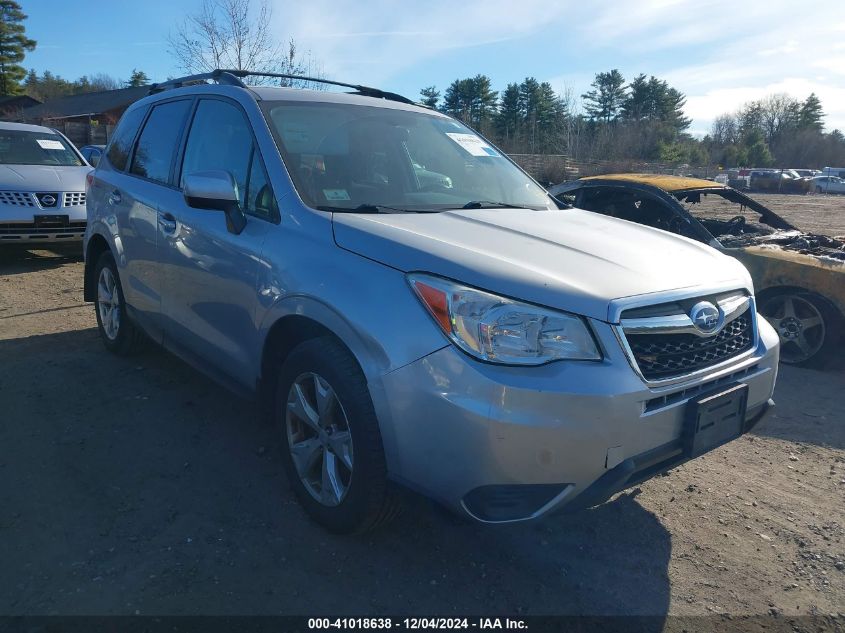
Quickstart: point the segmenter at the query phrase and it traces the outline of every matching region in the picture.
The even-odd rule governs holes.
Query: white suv
[[[0,219],[0,245],[77,241],[82,241],[86,224],[86,206],[85,179],[91,168],[71,142],[58,131],[42,126],[15,123],[0,122]]]

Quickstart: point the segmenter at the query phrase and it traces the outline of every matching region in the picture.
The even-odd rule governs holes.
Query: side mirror
[[[90,163],[92,167],[97,167],[100,159],[100,154],[98,153],[92,153],[89,159],[89,163]]]
[[[221,170],[212,170],[187,174],[183,180],[183,195],[188,206],[200,209],[223,210],[226,216],[227,229],[234,234],[241,234],[246,224],[246,218],[240,206],[237,183],[229,172]]]

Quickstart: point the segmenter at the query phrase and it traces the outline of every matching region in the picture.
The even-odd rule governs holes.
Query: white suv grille
[[[16,206],[34,207],[35,203],[31,193],[12,191],[0,191],[0,204],[4,204]]]
[[[86,200],[86,192],[66,192],[63,196],[63,207],[76,206],[80,206],[85,204]]]

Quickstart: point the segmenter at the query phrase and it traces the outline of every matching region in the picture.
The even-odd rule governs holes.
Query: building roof
[[[695,189],[723,189],[728,188],[721,184],[713,181],[701,179],[659,174],[641,174],[630,173],[626,174],[611,174],[586,177],[580,180],[594,180],[634,182],[639,184],[650,185],[671,193],[679,191]]]
[[[125,107],[137,100],[143,98],[150,88],[146,86],[140,86],[107,91],[88,93],[57,98],[25,109],[21,113],[19,118],[25,121],[51,119],[60,119],[91,115],[95,116],[118,108]]]

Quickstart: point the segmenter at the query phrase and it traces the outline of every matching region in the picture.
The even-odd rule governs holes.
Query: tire
[[[100,336],[106,348],[111,352],[120,356],[130,355],[139,349],[142,336],[139,330],[126,314],[126,305],[119,276],[112,253],[107,251],[101,254],[96,264],[95,274],[97,298],[94,303],[94,307]],[[110,301],[105,300],[111,297]]]
[[[781,344],[780,362],[803,367],[823,368],[833,359],[838,343],[843,337],[843,318],[825,298],[815,294],[785,291],[769,295],[760,303],[760,314],[765,317],[778,333]]]
[[[822,187],[817,186],[816,189],[816,193],[819,194],[823,193],[823,191]]]
[[[293,349],[278,371],[274,412],[276,427],[281,439],[281,454],[291,487],[308,515],[332,533],[346,534],[366,532],[393,518],[399,510],[399,496],[388,481],[385,456],[377,419],[364,375],[351,353],[333,337],[325,336],[305,341]]]

